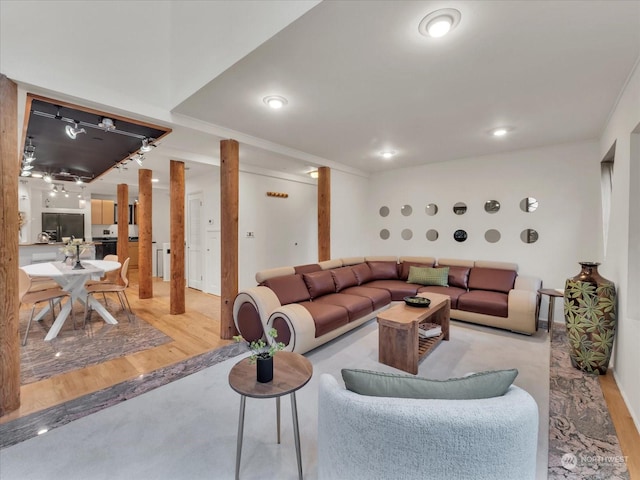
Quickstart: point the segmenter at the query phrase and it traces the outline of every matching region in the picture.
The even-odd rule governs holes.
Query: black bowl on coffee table
[[[408,296],[403,298],[403,299],[408,306],[425,308],[430,306],[431,300],[427,298],[418,296]]]

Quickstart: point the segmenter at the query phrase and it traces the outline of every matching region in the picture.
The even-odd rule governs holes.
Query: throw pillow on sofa
[[[425,268],[412,266],[409,269],[409,273],[407,283],[411,283],[423,285],[442,286],[448,286],[448,279],[449,267],[434,268],[424,267]]]
[[[515,379],[518,373],[517,369],[490,371],[475,373],[465,377],[445,380],[434,380],[410,375],[394,374],[364,370],[352,369],[342,369],[342,376],[347,389],[361,395],[400,398],[464,400],[490,398],[504,395]]]

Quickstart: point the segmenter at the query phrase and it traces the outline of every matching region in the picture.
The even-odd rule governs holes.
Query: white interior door
[[[220,255],[220,231],[207,231],[205,235],[205,252],[204,292],[217,295],[221,295],[221,278]]]
[[[202,191],[188,195],[188,214],[187,237],[187,253],[188,261],[187,266],[188,270],[187,275],[187,283],[188,287],[200,290],[203,290],[202,257],[202,230],[203,232],[201,215],[202,205]]]

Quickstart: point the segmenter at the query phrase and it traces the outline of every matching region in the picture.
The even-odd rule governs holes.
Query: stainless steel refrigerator
[[[56,213],[42,213],[42,231],[47,232],[50,236],[50,240],[61,242],[63,237],[84,238],[84,214]],[[56,238],[52,238],[54,234]]]

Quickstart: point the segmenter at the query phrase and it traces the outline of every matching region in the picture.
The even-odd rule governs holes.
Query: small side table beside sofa
[[[239,473],[241,458],[246,398],[249,397],[261,399],[276,398],[277,436],[277,443],[280,444],[280,397],[289,394],[291,399],[292,415],[299,479],[303,478],[302,469],[300,443],[297,408],[295,392],[308,383],[313,373],[313,368],[308,359],[298,353],[282,351],[273,356],[274,365],[273,380],[266,383],[259,383],[256,378],[256,365],[249,362],[249,358],[243,359],[232,368],[229,374],[229,383],[232,389],[241,395],[238,430],[235,479],[239,479]]]
[[[547,322],[547,332],[551,332],[553,320],[555,304],[555,298],[564,296],[563,292],[556,289],[543,288],[538,290],[538,293],[542,295],[549,295],[549,304]],[[536,329],[537,331],[537,324]]]

